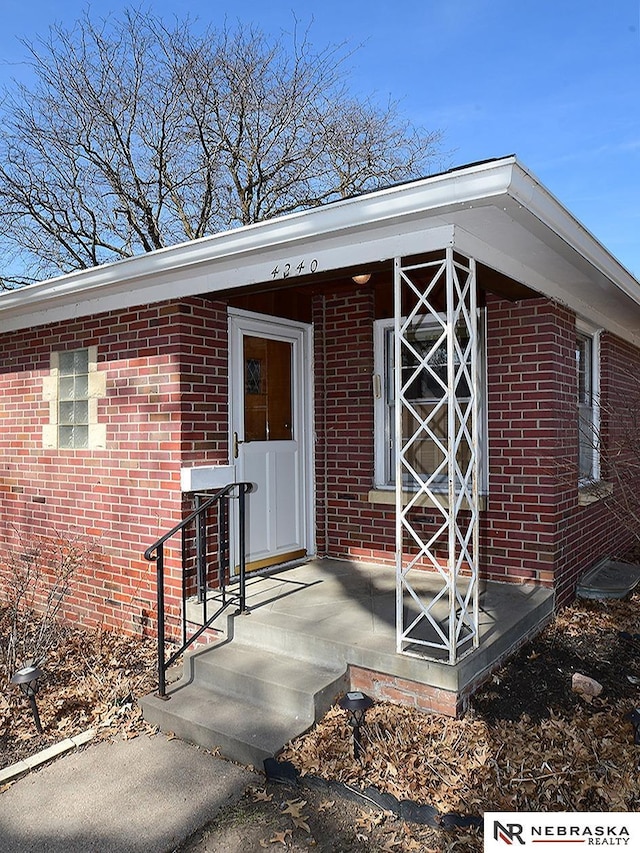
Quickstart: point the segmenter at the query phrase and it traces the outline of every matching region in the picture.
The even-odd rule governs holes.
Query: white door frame
[[[242,389],[233,381],[238,359],[242,357],[239,348],[239,331],[277,338],[279,329],[286,336],[292,329],[301,333],[299,357],[294,359],[292,383],[294,400],[298,400],[300,424],[299,446],[300,450],[302,485],[301,493],[305,505],[302,511],[302,520],[304,527],[304,544],[309,556],[315,554],[315,497],[313,423],[314,384],[313,329],[311,324],[230,307],[228,307],[229,352],[228,382],[229,417],[228,422],[229,460],[231,465],[235,465],[233,435],[236,416],[243,403]]]

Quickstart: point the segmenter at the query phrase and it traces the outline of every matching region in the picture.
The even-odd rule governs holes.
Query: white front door
[[[309,370],[309,328],[302,324],[230,310],[230,443],[237,481],[251,482],[254,487],[246,501],[246,551],[247,569],[252,570],[303,557],[310,547],[307,513],[308,501],[308,468],[310,395],[305,369]]]

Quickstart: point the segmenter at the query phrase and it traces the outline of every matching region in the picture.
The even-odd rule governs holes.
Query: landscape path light
[[[339,701],[339,706],[348,712],[349,718],[349,722],[353,730],[353,743],[354,759],[358,760],[360,755],[360,731],[365,719],[366,711],[375,704],[370,697],[359,691],[347,692]]]
[[[18,685],[29,700],[35,723],[38,734],[43,732],[35,698],[38,688],[38,681],[44,674],[40,668],[32,665],[23,668],[17,671],[11,678],[11,683]]]
[[[636,708],[625,716],[631,723],[633,727],[634,731],[634,742],[636,745],[640,745],[640,708]]]

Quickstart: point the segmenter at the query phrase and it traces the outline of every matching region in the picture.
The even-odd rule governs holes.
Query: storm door
[[[252,570],[304,557],[307,552],[307,500],[306,449],[308,445],[305,412],[306,387],[303,381],[306,329],[276,319],[259,317],[239,312],[230,316],[231,372],[231,446],[237,481],[253,482],[254,489],[247,499],[247,569]]]

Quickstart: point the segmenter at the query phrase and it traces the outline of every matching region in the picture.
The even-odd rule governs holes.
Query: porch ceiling
[[[19,329],[115,309],[195,295],[227,293],[231,290],[265,284],[285,286],[295,278],[297,286],[317,286],[323,275],[336,275],[401,256],[453,246],[506,277],[570,306],[578,314],[640,346],[640,285],[570,213],[513,157],[466,167],[344,201],[250,226],[111,264],[74,273],[0,296],[0,330]]]

